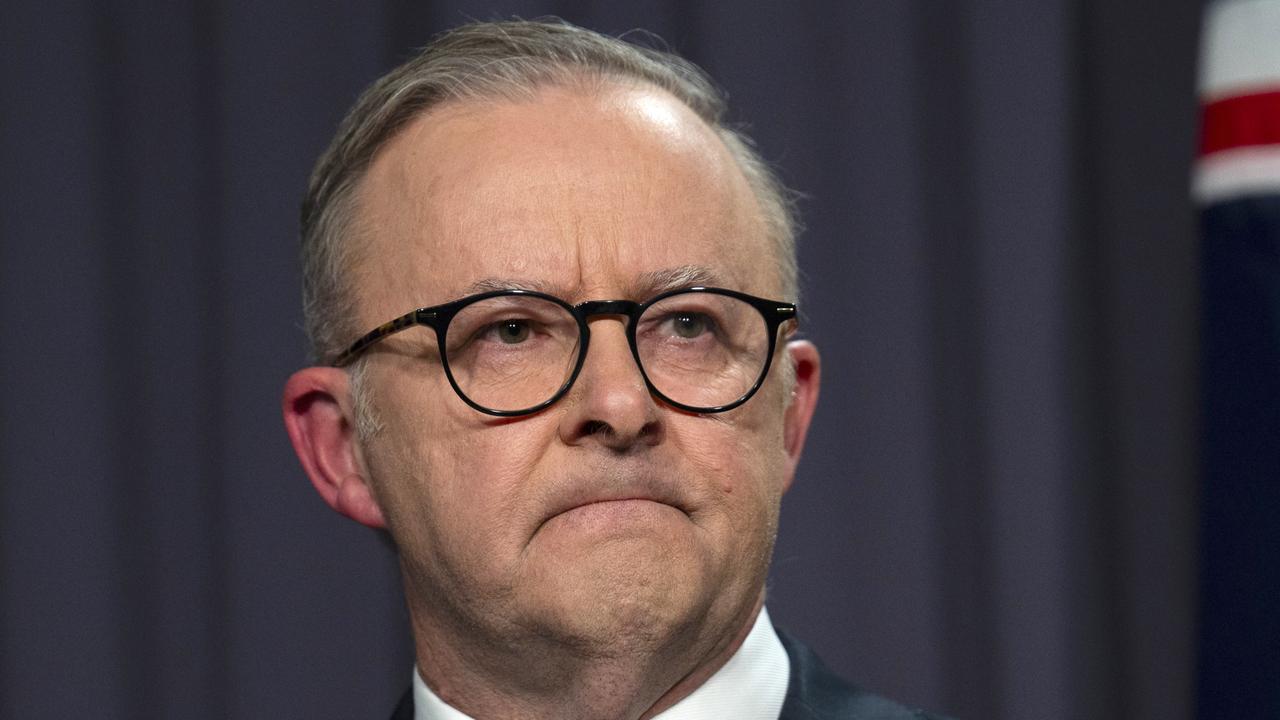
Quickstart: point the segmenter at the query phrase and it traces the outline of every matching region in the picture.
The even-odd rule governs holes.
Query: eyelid
[[[638,332],[648,332],[657,327],[672,323],[681,316],[696,316],[705,326],[704,331],[719,335],[724,331],[722,325],[712,313],[678,308],[672,308],[671,310],[643,317],[636,328]]]

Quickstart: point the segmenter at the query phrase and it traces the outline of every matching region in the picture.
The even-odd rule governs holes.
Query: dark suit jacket
[[[912,710],[877,696],[861,691],[833,674],[811,650],[782,631],[777,631],[790,660],[790,680],[779,720],[945,720],[918,710]],[[390,720],[413,720],[413,702],[411,689],[401,699]]]

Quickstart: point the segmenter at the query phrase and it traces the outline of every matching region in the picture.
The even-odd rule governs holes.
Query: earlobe
[[[786,359],[792,363],[794,368],[794,381],[784,418],[784,446],[787,456],[788,468],[785,487],[789,487],[794,477],[819,395],[820,383],[820,358],[817,348],[809,341],[798,340],[789,342],[786,349]]]
[[[314,486],[326,503],[337,512],[370,527],[385,528],[385,518],[373,494],[358,456],[347,373],[337,368],[309,367],[295,373],[286,381],[282,401],[284,422],[295,451]]]

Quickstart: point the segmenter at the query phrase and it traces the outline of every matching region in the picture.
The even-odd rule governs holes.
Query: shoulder
[[[413,720],[414,716],[414,712],[413,691],[411,686],[409,690],[404,693],[392,714],[391,720]]]
[[[861,690],[837,676],[806,646],[780,629],[777,633],[791,662],[790,682],[779,720],[947,720],[920,710],[912,709]]]

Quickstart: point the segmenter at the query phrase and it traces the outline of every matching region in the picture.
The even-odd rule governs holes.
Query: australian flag
[[[1202,216],[1203,320],[1202,328],[1203,466],[1201,493],[1201,569],[1198,715],[1202,718],[1280,718],[1280,0],[1227,0],[1206,6],[1199,88],[1203,116],[1200,147],[1193,185]]]

